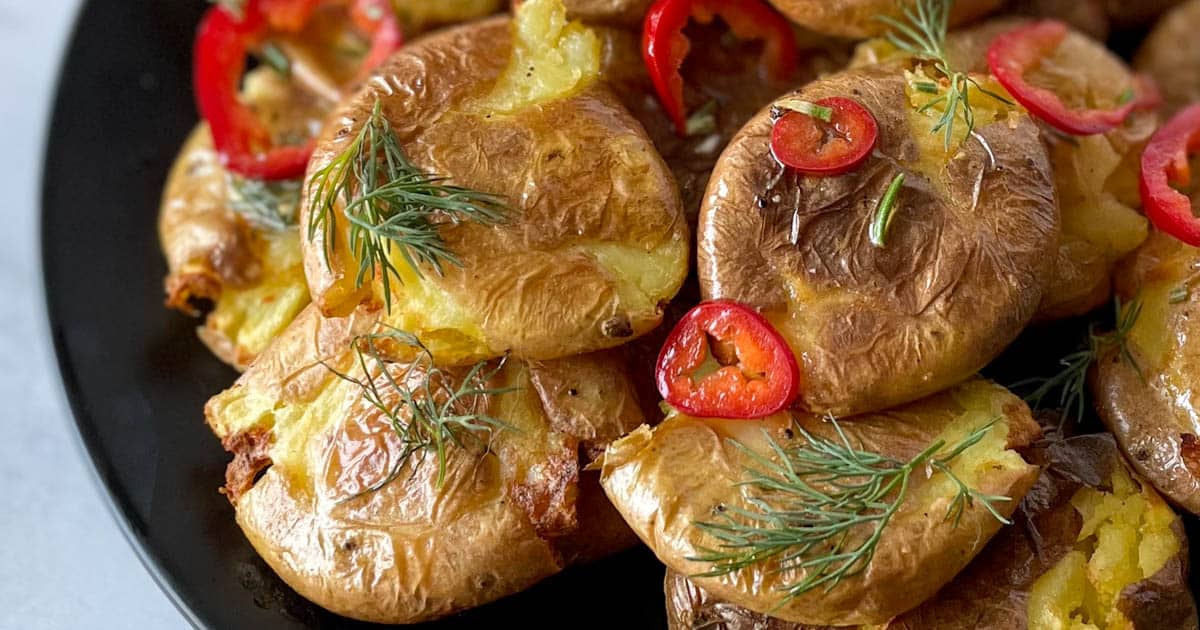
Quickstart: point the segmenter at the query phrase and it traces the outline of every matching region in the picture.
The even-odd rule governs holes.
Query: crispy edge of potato
[[[931,512],[944,513],[949,500],[941,477],[938,481],[909,487],[912,493],[884,534],[872,563],[859,575],[849,577],[832,590],[817,589],[784,603],[773,589],[784,580],[799,579],[796,569],[780,573],[766,567],[754,567],[720,577],[696,577],[695,582],[721,599],[791,621],[819,624],[883,623],[926,599],[955,575],[1000,527],[1000,523],[978,506],[968,507],[958,528],[927,516]],[[783,440],[789,432],[785,417],[774,417],[757,422],[702,420],[674,414],[653,431],[644,427],[611,445],[605,455],[601,480],[611,500],[637,534],[671,570],[692,576],[707,571],[711,566],[693,559],[704,548],[714,548],[720,543],[691,524],[710,517],[710,506],[740,503],[733,485],[739,481],[743,457],[723,439],[736,434],[738,441],[763,441],[759,428]],[[1012,496],[1014,501],[997,505],[1001,514],[1010,515],[1037,477],[1038,468],[1025,462],[1013,449],[1025,447],[1041,433],[1024,403],[1001,387],[980,380],[891,412],[845,420],[841,426],[852,441],[902,460],[910,457],[946,430],[958,432],[974,419],[1003,418],[984,451],[976,451],[988,464],[965,461],[964,466],[986,466],[988,470],[975,482],[982,493]],[[806,429],[828,438],[832,429],[814,416],[796,416]],[[758,443],[750,447],[761,452],[766,445]],[[917,496],[920,506],[909,502]]]

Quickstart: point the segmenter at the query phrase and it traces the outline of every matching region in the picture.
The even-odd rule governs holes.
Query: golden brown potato
[[[878,119],[879,137],[872,157],[856,171],[835,177],[809,177],[783,171],[768,149],[772,122],[770,111],[759,112],[736,136],[718,162],[706,194],[698,228],[698,274],[705,299],[730,298],[758,308],[789,342],[802,368],[801,405],[810,410],[845,415],[883,409],[928,395],[968,378],[1000,352],[1019,332],[1035,312],[1059,233],[1050,169],[1034,123],[1024,114],[988,107],[1000,103],[975,94],[976,131],[996,158],[992,169],[984,145],[972,140],[946,154],[941,135],[930,134],[934,112],[917,113],[920,95],[895,65],[852,70],[819,80],[793,94],[804,100],[852,94]],[[867,232],[881,197],[898,171],[907,174],[885,247],[872,246]]]
[[[1096,630],[1129,627],[1145,630],[1189,630],[1197,627],[1196,608],[1187,580],[1187,542],[1180,520],[1151,488],[1127,471],[1111,435],[1101,434],[1046,440],[1031,454],[1041,465],[1048,465],[1014,516],[1015,525],[1002,529],[975,560],[931,600],[885,624],[888,630],[956,630],[968,627],[983,630],[1070,628],[1071,618],[1088,620]],[[790,623],[718,600],[684,577],[668,570],[665,587],[670,630],[819,630],[814,626]]]
[[[623,27],[640,27],[646,12],[654,0],[562,0],[571,19],[578,19],[590,24],[604,24]],[[521,5],[524,0],[512,0],[511,3],[515,8]]]
[[[701,201],[713,167],[728,142],[749,119],[780,94],[824,74],[843,69],[848,55],[847,46],[811,38],[804,42],[793,76],[782,79],[774,77],[761,63],[761,43],[731,39],[728,28],[721,24],[691,24],[685,31],[692,45],[680,71],[683,78],[686,110],[694,120],[702,120],[711,114],[711,124],[698,125],[696,132],[681,138],[660,104],[641,56],[640,32],[614,29],[598,29],[604,43],[603,76],[630,111],[645,128],[675,177],[690,225],[695,225]]]
[[[798,24],[819,33],[844,37],[863,38],[881,35],[888,31],[888,26],[878,20],[878,16],[900,17],[902,4],[893,0],[768,0],[778,10]],[[951,17],[951,25],[961,25],[983,16],[1002,5],[1005,0],[959,0],[954,2]]]
[[[431,372],[428,363],[392,363],[362,352],[367,340],[359,335],[392,331],[378,324],[380,313],[361,309],[345,319],[325,319],[310,305],[231,389],[213,398],[206,407],[208,423],[235,457],[228,470],[225,491],[235,505],[238,523],[261,556],[299,593],[327,609],[358,619],[390,623],[412,623],[439,617],[519,591],[571,564],[597,558],[637,541],[604,497],[594,472],[584,472],[580,453],[596,452],[644,420],[618,351],[538,363],[492,362],[476,383],[463,368]],[[422,446],[412,406],[402,402],[406,393],[419,403],[430,400],[452,405],[452,413],[485,414],[500,423],[484,434],[458,429],[445,439],[443,466],[434,445]],[[492,390],[448,402],[449,392],[463,386]]]
[[[1134,67],[1140,72],[1146,73],[1155,80],[1164,98],[1166,112],[1170,114],[1187,105],[1200,100],[1200,43],[1196,36],[1197,25],[1200,25],[1200,0],[1188,0],[1170,11],[1158,22],[1142,44],[1134,60]]]
[[[168,176],[159,216],[159,236],[169,268],[165,283],[168,306],[198,315],[201,302],[210,301],[214,306],[198,334],[219,359],[243,370],[309,301],[300,255],[298,232],[294,225],[299,182],[266,185],[244,180],[226,172],[219,163],[206,125],[201,124],[188,138]],[[281,138],[290,135],[309,136],[316,132],[328,103],[267,68],[252,71],[245,80],[242,97],[265,119],[272,132]]]
[[[495,13],[504,6],[504,0],[392,0],[392,5],[410,32],[425,30],[434,26],[468,21]]]
[[[873,558],[860,570],[828,588],[819,587],[787,600],[779,590],[804,579],[806,570],[794,564],[782,567],[778,555],[718,576],[700,577],[714,566],[697,558],[709,550],[720,549],[721,539],[697,524],[728,516],[736,523],[749,524],[740,511],[761,511],[764,504],[779,510],[802,510],[798,497],[748,490],[749,468],[763,469],[761,458],[780,463],[767,440],[768,435],[784,450],[806,444],[797,427],[827,440],[837,439],[831,423],[813,415],[783,413],[761,420],[710,420],[672,414],[654,430],[644,427],[610,445],[604,456],[601,481],[610,499],[633,529],[671,570],[694,577],[696,583],[719,598],[756,611],[799,623],[839,625],[883,623],[930,597],[965,566],[1002,525],[977,501],[965,506],[957,526],[945,516],[958,488],[944,472],[914,475],[891,521],[882,530]],[[994,504],[1001,514],[1010,515],[1039,473],[1014,450],[1028,445],[1040,432],[1024,403],[1001,387],[982,381],[973,381],[946,392],[889,412],[848,419],[839,424],[853,447],[904,462],[943,439],[942,450],[987,426],[983,439],[949,462],[949,469],[965,483],[983,493],[1011,498]],[[848,533],[850,541],[862,541],[870,532],[871,526],[859,526]]]
[[[1200,302],[1192,287],[1200,265],[1200,251],[1161,233],[1154,231],[1148,241],[1118,270],[1117,292],[1127,303],[1135,297],[1141,301],[1141,312],[1126,338],[1134,364],[1122,357],[1117,348],[1097,362],[1091,383],[1097,411],[1136,470],[1175,503],[1194,513],[1200,513],[1200,412],[1196,378],[1200,371],[1200,344],[1194,339],[1198,329],[1197,306]]]
[[[561,3],[539,0],[525,3],[515,20],[493,19],[437,33],[410,45],[391,58],[361,92],[341,106],[324,132],[308,171],[310,178],[348,147],[378,100],[409,159],[423,171],[448,178],[450,183],[499,196],[512,208],[503,224],[441,222],[437,231],[463,265],[446,264],[443,276],[424,264],[421,278],[392,250],[403,281],[390,280],[394,294],[387,322],[418,336],[441,362],[461,364],[510,352],[522,358],[549,359],[620,345],[654,328],[662,318],[662,305],[676,293],[687,271],[688,233],[674,181],[643,129],[599,79],[600,41],[589,29],[564,21]],[[380,276],[357,287],[358,260],[347,248],[345,217],[336,211],[334,251],[327,261],[324,232],[302,241],[310,292],[326,316],[344,315],[363,303],[384,304]],[[302,222],[308,221],[308,198],[302,204]]]

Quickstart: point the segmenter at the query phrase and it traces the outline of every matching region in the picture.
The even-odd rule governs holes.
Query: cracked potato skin
[[[582,469],[609,442],[644,421],[620,352],[613,351],[533,364],[510,360],[487,386],[521,389],[486,397],[484,410],[514,428],[493,432],[486,449],[464,440],[466,447],[448,447],[444,481],[438,482],[437,456],[403,458],[403,447],[388,418],[364,399],[358,385],[338,377],[333,370],[354,378],[375,380],[389,406],[397,401],[381,373],[363,374],[350,349],[356,336],[379,329],[380,312],[360,309],[346,318],[325,318],[311,305],[229,390],[213,398],[205,408],[209,424],[233,455],[225,490],[236,510],[237,523],[260,555],[293,589],[322,607],[352,618],[385,623],[413,623],[434,619],[518,592],[570,565],[594,560],[632,545],[637,540],[605,498],[596,473]],[[398,362],[385,369],[402,384],[415,385],[424,374]],[[466,370],[448,370],[456,379]]]
[[[821,79],[794,93],[805,101],[850,94],[874,113],[880,130],[875,155],[856,171],[837,177],[809,177],[783,171],[771,155],[769,141],[772,124],[769,109],[759,112],[732,141],[720,159],[708,187],[698,226],[698,274],[704,299],[733,299],[760,310],[789,342],[801,366],[801,408],[843,416],[887,408],[929,395],[970,377],[1011,342],[1035,314],[1056,248],[1060,225],[1050,166],[1033,120],[1014,112],[975,128],[995,153],[996,168],[985,173],[987,155],[979,142],[968,142],[947,162],[939,137],[931,136],[912,111],[901,70],[891,65],[856,69]],[[867,234],[876,205],[898,169],[908,175],[885,247],[873,247]],[[976,204],[973,186],[980,185]]]
[[[444,276],[426,269],[423,278],[391,283],[399,296],[389,322],[420,336],[439,361],[462,364],[507,353],[541,361],[620,345],[653,329],[662,318],[661,303],[673,297],[686,275],[688,230],[671,174],[643,130],[602,82],[593,82],[558,98],[523,106],[508,114],[489,111],[484,98],[507,67],[511,51],[512,22],[498,17],[437,33],[407,46],[385,63],[370,82],[332,115],[308,169],[310,177],[346,148],[378,98],[408,157],[423,171],[448,177],[450,183],[502,196],[514,209],[506,223],[490,227],[472,222],[439,225],[440,234],[463,266],[446,265]],[[382,303],[380,283],[355,288],[356,263],[341,237],[327,267],[323,234],[303,241],[307,277],[314,300],[327,316],[344,315],[361,303]],[[430,308],[409,298],[419,292],[454,314],[436,322]],[[345,236],[345,221],[339,215],[335,229]],[[308,198],[302,204],[302,224],[308,220]]]

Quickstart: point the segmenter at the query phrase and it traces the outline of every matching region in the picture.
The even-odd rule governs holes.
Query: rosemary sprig
[[[228,172],[226,181],[227,185],[229,207],[257,227],[275,231],[281,231],[295,226],[297,210],[299,204],[301,184],[296,180],[266,181],[243,177]]]
[[[780,571],[803,568],[805,575],[800,581],[782,587],[784,603],[820,586],[828,591],[844,579],[861,573],[870,563],[887,526],[902,505],[913,473],[928,467],[944,473],[958,488],[944,518],[957,526],[965,508],[979,501],[1000,523],[1010,523],[994,508],[996,503],[1010,501],[1008,497],[986,495],[970,487],[951,470],[949,463],[984,438],[996,419],[976,429],[947,451],[945,440],[937,440],[907,462],[854,448],[836,420],[830,415],[838,440],[817,438],[798,426],[794,426],[805,444],[786,448],[767,435],[770,453],[764,456],[733,440],[733,445],[748,455],[755,465],[747,468],[749,479],[739,485],[753,489],[747,500],[753,509],[730,506],[718,507],[718,521],[693,523],[721,544],[689,559],[712,564],[712,569],[694,577],[716,577],[774,559]]]
[[[881,248],[886,245],[886,236],[894,216],[897,198],[905,179],[904,173],[898,173],[891,182],[877,205],[874,217],[869,229],[870,242],[873,246]]]
[[[1062,410],[1062,418],[1074,415],[1077,422],[1081,422],[1084,416],[1086,392],[1086,378],[1091,365],[1112,348],[1116,348],[1120,354],[1135,370],[1141,378],[1145,380],[1142,370],[1128,347],[1128,336],[1142,311],[1142,302],[1139,295],[1123,307],[1119,297],[1114,299],[1115,317],[1115,330],[1097,335],[1094,323],[1089,326],[1087,347],[1064,356],[1059,362],[1063,369],[1053,376],[1029,379],[1013,384],[1014,389],[1037,386],[1025,399],[1032,408],[1043,408],[1046,397],[1055,391],[1059,391],[1057,403]]]
[[[510,429],[510,425],[482,411],[489,397],[510,392],[516,388],[490,388],[485,385],[503,369],[504,361],[489,370],[484,360],[476,364],[459,380],[434,365],[431,354],[415,336],[389,326],[383,332],[360,335],[352,341],[357,363],[364,376],[355,378],[323,363],[336,376],[361,388],[363,399],[384,414],[402,443],[402,449],[392,470],[386,478],[354,496],[376,491],[397,478],[406,463],[415,456],[420,464],[429,453],[435,455],[438,465],[437,486],[441,487],[445,478],[448,449],[452,446],[467,447],[467,440],[485,446],[493,430]],[[417,349],[417,358],[395,374],[380,348],[382,343],[397,343]]]
[[[931,130],[934,134],[941,132],[944,137],[944,149],[949,152],[953,139],[955,120],[961,116],[966,125],[966,138],[973,134],[975,119],[969,95],[971,88],[1008,105],[1014,104],[1004,97],[985,88],[967,73],[951,68],[945,49],[945,42],[953,0],[914,0],[910,3],[898,0],[904,20],[898,20],[890,16],[880,16],[876,18],[890,28],[885,38],[896,48],[914,57],[930,61],[945,84],[945,91],[920,107],[918,111],[922,113],[941,104],[945,104],[945,111]],[[941,88],[935,81],[922,81],[915,84],[918,91],[937,95]]]
[[[348,245],[360,264],[355,280],[357,287],[380,276],[386,307],[390,313],[392,302],[392,279],[404,282],[392,258],[397,253],[418,277],[422,277],[420,264],[427,264],[441,276],[444,262],[462,267],[458,257],[448,249],[439,231],[440,218],[455,224],[467,220],[489,225],[503,222],[508,209],[498,196],[444,183],[446,178],[424,173],[408,160],[393,129],[382,112],[382,103],[376,99],[372,113],[350,145],[327,165],[315,173],[309,183],[309,206],[308,237],[311,241],[320,232],[324,237],[324,254],[327,267],[336,242],[335,217],[340,202],[341,212],[348,224]]]

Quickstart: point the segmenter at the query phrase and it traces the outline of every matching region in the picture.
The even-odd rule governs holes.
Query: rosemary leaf
[[[898,173],[893,179],[878,203],[869,231],[870,241],[874,247],[883,248],[886,244],[886,236],[892,221],[895,211],[897,198],[905,179],[904,173]]]
[[[940,439],[906,462],[855,448],[833,416],[829,417],[838,437],[833,440],[815,437],[796,424],[794,429],[804,442],[799,446],[784,446],[766,434],[769,454],[761,454],[734,440],[732,445],[747,455],[752,464],[746,468],[748,479],[740,484],[750,507],[718,506],[714,521],[692,523],[721,544],[703,550],[690,560],[711,564],[711,569],[694,577],[721,576],[769,561],[778,563],[778,571],[804,569],[804,578],[782,587],[783,604],[816,588],[832,589],[842,580],[861,573],[871,563],[884,531],[905,500],[913,473],[929,467],[946,476],[957,490],[944,518],[956,528],[966,508],[979,502],[997,520],[1008,525],[995,504],[1010,501],[1009,497],[986,495],[970,487],[950,468],[950,463],[984,438],[996,419],[976,429],[950,448]]]

